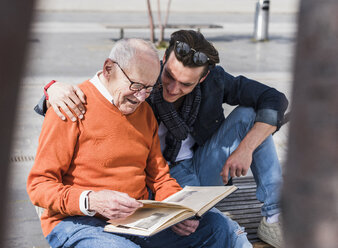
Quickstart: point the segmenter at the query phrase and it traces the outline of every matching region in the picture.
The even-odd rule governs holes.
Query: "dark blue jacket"
[[[288,101],[284,94],[281,93],[275,89],[255,81],[242,76],[235,77],[224,71],[223,67],[217,66],[213,69],[212,69],[206,79],[201,84],[201,101],[199,113],[194,124],[194,128],[192,135],[198,145],[202,145],[220,126],[225,119],[224,112],[222,105],[224,103],[235,106],[238,105],[250,107],[254,108],[257,114],[256,117],[256,122],[262,122],[277,126],[277,131],[280,127],[284,116],[284,113],[288,105]],[[155,111],[155,115],[159,123],[161,121]],[[150,101],[147,102],[151,105]]]

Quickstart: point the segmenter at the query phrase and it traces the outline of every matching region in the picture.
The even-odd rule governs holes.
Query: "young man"
[[[171,174],[181,186],[188,185],[221,185],[228,182],[229,177],[245,175],[250,167],[257,183],[257,199],[264,203],[262,210],[263,218],[257,231],[260,238],[276,247],[280,247],[282,242],[281,228],[278,218],[280,211],[279,196],[282,179],[281,169],[271,134],[280,128],[288,102],[284,95],[276,90],[260,83],[246,78],[242,76],[234,77],[226,72],[222,67],[215,66],[219,61],[218,53],[211,43],[206,40],[201,33],[189,30],[180,30],[171,35],[170,44],[164,55],[161,73],[154,90],[147,101],[152,107],[159,124],[159,134],[162,152],[169,164]],[[64,118],[59,109],[60,106],[71,118],[76,119],[67,107],[72,108],[79,118],[83,118],[85,101],[84,94],[76,87],[58,83],[51,86],[48,90],[51,105],[59,116]],[[225,118],[222,103],[239,106]],[[42,111],[40,104],[40,114]]]
[[[109,233],[103,231],[107,219],[123,218],[128,216],[143,205],[136,199],[148,199],[148,188],[154,193],[155,199],[161,200],[182,189],[169,174],[169,168],[160,151],[157,122],[149,105],[144,102],[149,95],[160,72],[160,62],[155,49],[151,44],[139,39],[117,41],[102,69],[91,79],[78,86],[87,96],[86,117],[76,122],[60,120],[52,109],[46,113],[39,141],[39,145],[34,165],[27,180],[27,191],[34,205],[45,208],[41,220],[43,233],[52,247],[99,247],[103,248],[118,247],[138,248],[143,247],[230,247],[230,234],[225,217],[214,211],[207,212],[201,220],[186,220],[149,238]]]

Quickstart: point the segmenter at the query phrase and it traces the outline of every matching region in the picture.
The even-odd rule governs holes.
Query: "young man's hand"
[[[227,184],[230,175],[232,177],[238,177],[246,175],[251,165],[253,157],[253,154],[257,147],[271,134],[276,131],[276,126],[261,122],[256,122],[240,143],[236,150],[229,156],[222,170],[220,175],[222,176],[224,184]]]
[[[114,219],[125,218],[132,214],[139,208],[143,206],[143,204],[133,198],[129,197],[128,194],[110,190],[104,190],[96,192],[90,192],[88,196],[89,202],[89,211],[95,211],[101,215],[109,219]]]
[[[86,102],[84,94],[78,86],[66,84],[60,82],[56,82],[48,88],[47,92],[49,97],[49,103],[53,108],[55,112],[62,120],[66,120],[66,118],[61,112],[59,108],[61,108],[65,113],[72,121],[76,121],[77,118],[82,119],[85,112],[85,108],[83,104],[87,103]],[[72,111],[76,114],[76,118],[72,112]],[[48,102],[47,105],[48,108]]]
[[[199,225],[199,221],[197,220],[188,220],[190,219],[183,221],[177,224],[172,227],[172,231],[173,231],[177,234],[181,236],[187,236],[195,232]]]
[[[247,150],[240,147],[238,147],[228,158],[222,170],[221,175],[223,179],[223,183],[226,184],[228,183],[229,175],[233,178],[237,176],[237,177],[244,176],[246,175],[249,169],[252,162],[252,152],[251,150]]]

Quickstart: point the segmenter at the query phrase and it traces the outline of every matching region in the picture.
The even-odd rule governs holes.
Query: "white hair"
[[[131,39],[122,39],[116,42],[110,53],[109,57],[112,61],[116,62],[123,68],[124,68],[128,67],[131,60],[134,59],[136,55],[141,53],[144,52],[148,54],[146,55],[153,56],[158,59],[158,55],[157,50],[153,43],[140,39],[133,38]]]

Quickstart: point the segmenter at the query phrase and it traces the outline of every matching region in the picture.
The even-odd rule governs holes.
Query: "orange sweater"
[[[41,218],[41,224],[43,233],[46,237],[54,227],[64,218],[68,216],[83,215],[79,207],[79,196],[85,190],[92,190],[97,191],[106,189],[124,192],[136,199],[148,199],[147,185],[154,192],[156,200],[162,200],[181,189],[177,183],[169,174],[169,169],[161,153],[159,139],[157,134],[158,128],[156,120],[150,107],[146,102],[142,103],[134,113],[126,116],[121,114],[118,109],[105,98],[101,94],[90,82],[86,81],[80,85],[87,98],[86,114],[84,119],[76,122],[60,120],[52,109],[48,110],[41,131],[37,153],[34,165],[28,177],[27,190],[33,204],[46,209]]]

